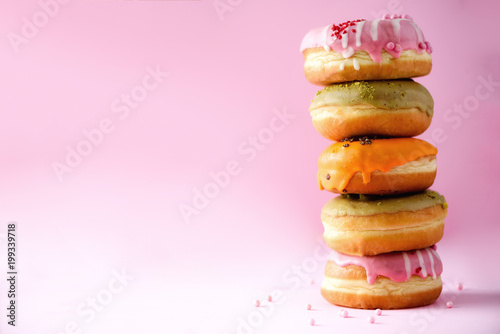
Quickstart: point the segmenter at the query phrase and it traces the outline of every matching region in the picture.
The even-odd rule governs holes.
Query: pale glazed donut
[[[309,109],[315,129],[327,139],[338,141],[347,137],[363,136],[412,137],[421,134],[429,127],[433,114],[433,107],[434,103],[432,97],[425,87],[408,78],[400,80],[359,81],[329,85],[318,93],[311,104]]]
[[[321,217],[324,227],[324,238],[328,246],[334,250],[344,254],[360,256],[369,256],[396,251],[405,251],[432,246],[442,239],[444,228],[444,219],[447,213],[447,204],[444,197],[434,191],[427,190],[419,193],[394,196],[341,195],[332,199],[323,207]]]
[[[422,191],[428,188],[433,184],[436,174],[436,159],[437,149],[432,145],[422,140],[413,138],[369,139],[363,138],[359,141],[347,141],[334,143],[321,153],[318,164],[318,172],[317,177],[320,190],[325,189],[335,193],[364,194],[382,195],[415,192]]]
[[[416,307],[431,304],[439,297],[443,286],[440,277],[442,270],[442,263],[434,248],[426,248],[410,252],[395,252],[372,256],[357,257],[341,254],[333,251],[326,266],[324,279],[321,286],[321,292],[324,298],[331,303],[342,306],[366,309],[395,309]]]
[[[431,72],[432,64],[431,54],[433,50],[428,41],[426,41],[420,29],[409,16],[386,15],[381,19],[348,21],[337,25],[335,24],[310,31],[303,39],[300,50],[303,54],[305,59],[305,73],[307,80],[314,84],[321,85],[358,80],[375,80],[408,78],[426,75]]]

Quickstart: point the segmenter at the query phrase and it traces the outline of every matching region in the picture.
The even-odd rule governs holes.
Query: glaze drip
[[[344,58],[350,58],[357,51],[366,51],[374,62],[381,62],[382,58],[382,53],[385,49],[393,58],[399,58],[403,50],[413,50],[420,54],[424,52],[431,53],[432,49],[429,42],[426,41],[420,29],[408,15],[394,15],[390,17],[385,16],[380,19],[369,21],[364,20],[354,21],[349,21],[340,25],[340,30],[338,25],[332,25],[310,31],[304,38],[301,45],[301,52],[309,48],[322,47],[327,51],[332,50],[343,55]],[[394,45],[394,48],[388,48],[387,45]],[[352,52],[343,52],[348,49],[352,49]]]
[[[401,282],[406,281],[414,275],[419,276],[424,279],[430,275],[435,280],[442,272],[442,263],[438,254],[430,247],[420,250],[405,252],[394,252],[382,254],[374,256],[354,256],[342,254],[332,250],[328,260],[335,262],[338,266],[344,267],[348,265],[355,265],[363,267],[366,271],[367,281],[370,284],[374,284],[378,276],[383,276],[388,278],[395,282]]]

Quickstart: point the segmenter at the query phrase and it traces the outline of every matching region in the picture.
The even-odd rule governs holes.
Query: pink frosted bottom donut
[[[442,269],[442,264],[436,252],[429,248],[410,252],[397,252],[368,257],[361,257],[349,256],[334,252],[327,264],[325,270],[325,275],[321,288],[321,292],[324,298],[331,303],[342,306],[364,309],[396,309],[416,307],[431,304],[439,297],[442,289],[442,282],[440,276]]]

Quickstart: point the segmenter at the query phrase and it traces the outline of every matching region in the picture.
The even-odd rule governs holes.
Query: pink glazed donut
[[[379,80],[418,77],[430,73],[432,66],[432,48],[419,28],[408,15],[385,15],[381,19],[348,21],[337,25],[335,24],[312,30],[304,37],[300,49],[305,59],[305,73],[307,80],[314,84],[321,85],[359,80]]]
[[[371,256],[355,256],[342,254],[335,251],[331,253],[325,269],[325,276],[321,286],[321,292],[324,298],[331,303],[342,306],[365,309],[396,309],[416,307],[431,304],[439,297],[442,289],[442,282],[440,276],[443,270],[440,258],[433,247],[406,252],[394,252]]]

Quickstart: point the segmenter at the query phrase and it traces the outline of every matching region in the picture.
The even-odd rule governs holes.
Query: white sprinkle
[[[399,40],[400,26],[400,19],[395,19],[391,21],[393,26],[394,33],[397,40]]]
[[[343,71],[345,67],[345,63],[343,61],[340,65],[339,69],[342,71]]]
[[[348,42],[348,33],[344,33],[346,34],[342,34],[342,46],[345,50],[347,48]],[[345,31],[347,31],[346,29]]]
[[[421,250],[417,250],[416,252],[419,262],[419,263],[421,267],[422,275],[423,277],[427,277],[427,271],[425,267],[425,263],[424,263],[422,255],[420,251]]]
[[[410,263],[409,258],[406,252],[404,252],[402,254],[404,259],[406,274],[407,274],[407,278],[408,280],[411,276],[411,267]]]
[[[377,41],[378,39],[378,24],[380,20],[378,19],[377,19],[373,21],[371,27],[371,36],[373,41]]]
[[[352,47],[349,47],[342,52],[342,56],[345,58],[347,58],[351,57],[354,53],[354,51]]]
[[[355,57],[353,60],[353,65],[355,69],[355,70],[359,70],[360,69],[360,65],[357,59]]]
[[[435,250],[431,248],[430,251],[431,249],[431,251],[436,257],[437,258],[440,260],[441,260],[439,255],[438,254]]]
[[[361,36],[363,25],[364,25],[366,21],[360,21],[362,22],[358,22],[356,26],[356,46],[361,46]]]
[[[436,275],[434,267],[434,261],[432,253],[431,253],[429,248],[426,248],[426,251],[429,257],[431,263],[432,277],[434,279],[436,279],[437,276]]]

